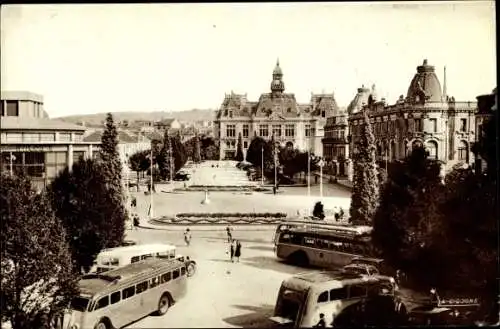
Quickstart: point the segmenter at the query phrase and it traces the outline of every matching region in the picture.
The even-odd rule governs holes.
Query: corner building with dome
[[[448,170],[455,165],[471,165],[474,161],[471,146],[475,139],[475,113],[477,109],[477,103],[472,101],[456,101],[454,97],[448,97],[446,89],[446,68],[444,68],[444,84],[442,89],[434,67],[424,60],[422,65],[417,67],[417,71],[409,85],[406,98],[402,94],[394,105],[387,105],[385,99],[378,99],[374,85],[370,88],[360,87],[355,97],[348,107],[349,151],[351,160],[356,149],[356,145],[360,138],[361,130],[361,125],[364,119],[363,110],[368,111],[376,141],[376,152],[378,161],[388,161],[403,160],[415,146],[422,145],[427,149],[430,158],[440,160],[444,165],[444,169]]]
[[[238,138],[239,134],[242,134],[243,152],[245,156],[251,141],[256,135],[267,140],[273,138],[282,146],[294,147],[304,151],[308,150],[318,156],[322,156],[323,149],[321,140],[324,134],[323,130],[326,122],[326,118],[335,115],[339,110],[333,93],[329,94],[312,94],[310,103],[303,104],[298,103],[293,93],[285,93],[285,85],[283,79],[283,73],[278,60],[272,74],[271,92],[262,94],[257,101],[247,101],[247,94],[226,94],[214,120],[215,135],[220,147],[220,159],[234,159],[236,155]]]

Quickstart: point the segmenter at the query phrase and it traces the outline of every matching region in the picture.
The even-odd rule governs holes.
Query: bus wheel
[[[309,265],[309,260],[307,256],[304,252],[300,251],[295,253],[294,253],[291,258],[292,262],[300,266],[305,266]]]
[[[187,275],[188,277],[192,277],[195,273],[196,272],[196,268],[194,264],[192,263],[188,265],[187,270]]]
[[[167,294],[163,294],[160,299],[158,303],[158,307],[157,314],[160,315],[164,315],[168,310],[170,306],[170,299]]]
[[[108,322],[109,321],[104,320],[100,320],[98,324],[93,328],[98,329],[111,329],[111,327]]]

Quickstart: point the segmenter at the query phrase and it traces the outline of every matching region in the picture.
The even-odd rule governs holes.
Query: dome
[[[435,67],[428,64],[426,58],[423,62],[423,64],[417,67],[417,72],[411,82],[407,94],[407,98],[410,103],[420,103],[422,104],[426,102],[440,102],[442,99],[442,91],[440,83],[438,78],[435,72]]]
[[[283,92],[285,88],[284,83],[282,80],[273,80],[271,83],[271,90],[274,92],[279,92],[279,91]]]
[[[371,95],[371,91],[369,88],[365,88],[364,85],[362,87],[357,89],[357,93],[347,108],[347,112],[350,114],[356,113],[357,112],[361,109],[363,105],[367,105],[368,103],[369,96]]]

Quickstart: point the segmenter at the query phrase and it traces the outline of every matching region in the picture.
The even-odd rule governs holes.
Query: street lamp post
[[[310,151],[308,147],[307,158],[307,186],[308,196],[312,195],[311,194],[310,185]]]
[[[261,185],[264,185],[264,148],[262,145],[261,150]]]
[[[153,149],[151,146],[150,159],[150,214],[149,212],[150,218],[153,218],[154,215],[153,210]]]
[[[323,164],[323,159],[320,159],[319,163],[320,171],[320,197],[322,200],[323,196],[323,168],[324,162]]]
[[[10,154],[10,175],[13,176],[13,162],[16,158],[12,153],[11,151]]]

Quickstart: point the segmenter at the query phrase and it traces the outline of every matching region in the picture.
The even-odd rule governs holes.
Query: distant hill
[[[215,110],[209,109],[192,109],[194,110],[182,111],[168,111],[145,112],[112,112],[115,121],[119,121],[128,120],[129,122],[137,120],[147,120],[156,121],[169,118],[174,118],[180,121],[187,121],[189,122],[214,120],[215,116]],[[56,118],[60,120],[71,123],[85,122],[86,125],[100,125],[105,119],[106,113],[94,113],[96,114],[78,115],[66,116]]]

